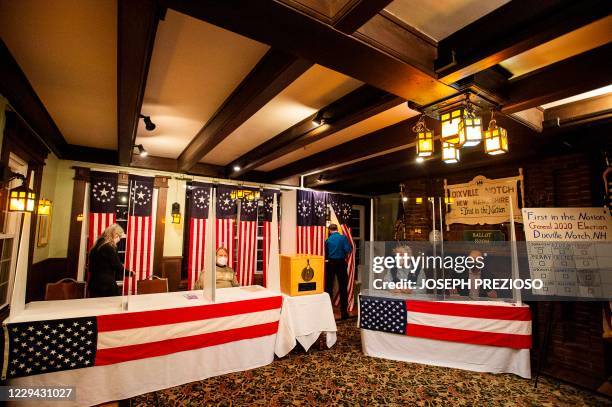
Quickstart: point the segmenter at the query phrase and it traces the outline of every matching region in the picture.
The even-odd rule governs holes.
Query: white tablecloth
[[[18,378],[9,380],[9,385],[26,386],[75,386],[77,399],[73,402],[37,402],[33,404],[54,406],[69,405],[92,405],[114,400],[125,399],[141,394],[228,373],[256,368],[269,364],[273,361],[276,334],[262,337],[232,342],[214,346],[156,357],[102,366],[63,371]],[[25,312],[4,322],[8,323],[109,314],[120,312],[121,296],[108,298],[37,302],[27,304]],[[129,312],[193,306],[206,304],[201,291],[191,291],[131,296]],[[217,303],[239,301],[279,295],[260,287],[252,286],[231,288],[217,290]],[[185,293],[197,295],[198,299],[186,299]]]
[[[531,378],[530,355],[530,349],[518,349],[496,346],[480,345],[423,338],[365,329],[361,329],[361,339],[363,353],[368,356],[438,366],[456,368],[480,372],[501,373],[513,373],[525,378]],[[471,305],[512,306],[506,302],[489,301],[481,303],[472,301]],[[439,317],[445,319],[444,314]]]
[[[493,346],[476,345],[456,342],[443,341],[421,338],[369,330],[361,329],[362,350],[365,355],[375,357],[438,366],[448,367],[480,372],[501,373],[513,373],[525,378],[531,378],[530,359],[530,349],[515,349]]]
[[[303,346],[306,351],[315,343],[322,332],[326,332],[326,344],[329,349],[335,344],[337,338],[336,333],[337,329],[334,317],[332,305],[328,293],[322,293],[320,294],[298,296],[294,297],[283,295],[283,302],[276,341],[275,352],[277,356],[282,357],[286,355],[295,347],[298,341]]]

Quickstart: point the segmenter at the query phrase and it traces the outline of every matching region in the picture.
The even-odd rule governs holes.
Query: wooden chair
[[[46,285],[45,296],[45,300],[64,300],[85,298],[86,281],[77,281],[71,278],[65,278],[55,283],[49,283]]]
[[[168,292],[168,278],[161,278],[153,275],[153,278],[149,280],[141,280],[137,281],[137,290],[138,294],[144,294],[163,293]]]

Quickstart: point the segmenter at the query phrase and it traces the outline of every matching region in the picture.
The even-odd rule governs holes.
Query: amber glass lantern
[[[9,206],[9,211],[22,212],[33,212],[35,207],[36,199],[34,191],[27,187],[26,181],[24,181],[22,185],[13,189],[10,191]]]
[[[417,157],[428,157],[432,155],[434,151],[434,140],[433,131],[428,129],[425,124],[424,115],[420,118],[412,129],[417,135],[416,145]]]
[[[485,146],[485,152],[490,155],[495,155],[504,154],[509,151],[507,133],[506,129],[501,127],[497,126],[496,121],[494,118],[494,113],[492,113],[488,128],[485,132],[484,138]]]
[[[460,155],[459,151],[459,147],[454,144],[442,142],[442,160],[446,163],[456,163],[459,161]]]
[[[441,140],[446,143],[455,145],[460,148],[465,142],[465,132],[460,130],[464,115],[464,110],[463,107],[448,112],[442,113],[440,117],[441,127]]]
[[[465,139],[464,147],[469,147],[479,145],[482,139],[482,122],[481,118],[474,115],[470,113],[471,114],[466,114],[460,124],[459,129],[460,133],[464,133]]]
[[[51,205],[51,201],[50,201],[46,199],[40,199],[38,205],[38,215],[41,215],[46,216],[50,215]]]
[[[181,222],[180,203],[176,202],[172,204],[171,215],[172,223],[175,224],[180,224]]]

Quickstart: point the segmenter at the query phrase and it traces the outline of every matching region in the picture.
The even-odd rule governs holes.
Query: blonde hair
[[[219,251],[223,250],[227,256],[229,256],[229,252],[228,249],[222,246],[218,248],[217,249],[215,253],[216,257],[219,253]]]
[[[103,241],[100,245],[109,244],[116,248],[114,238],[123,236],[124,232],[123,228],[119,225],[115,223],[106,228],[100,237]]]

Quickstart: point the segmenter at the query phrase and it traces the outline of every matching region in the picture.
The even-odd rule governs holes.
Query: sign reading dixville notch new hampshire
[[[447,225],[456,223],[472,225],[481,224],[497,224],[510,222],[510,201],[513,205],[514,222],[522,222],[521,212],[518,200],[518,192],[521,187],[521,197],[523,196],[522,185],[523,178],[521,169],[519,169],[519,176],[496,179],[489,179],[481,175],[477,176],[470,182],[461,184],[447,185],[445,179],[445,193],[447,205],[446,221]]]

